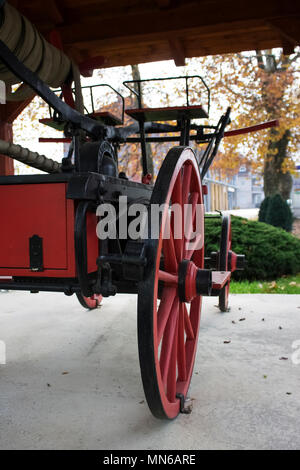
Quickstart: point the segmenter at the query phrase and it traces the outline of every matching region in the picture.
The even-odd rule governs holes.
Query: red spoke
[[[166,282],[167,284],[176,285],[177,287],[178,281],[178,276],[167,272],[162,270],[159,270],[159,277],[158,275],[159,280]]]
[[[180,171],[178,175],[178,176],[174,185],[174,186],[172,194],[172,205],[177,204],[178,204],[182,207],[182,176]],[[175,249],[178,262],[182,261],[183,249],[183,245],[182,241],[183,237],[183,233],[184,225],[182,220],[181,233],[181,237],[179,238],[175,238],[174,241]],[[173,212],[171,218],[172,221],[173,233],[177,233],[175,231],[174,222],[175,224],[175,218]]]
[[[170,238],[168,239],[164,238],[163,241],[163,249],[165,264],[165,269],[168,271],[176,272],[177,270],[177,261],[175,249],[174,240],[171,226],[170,222],[170,218],[168,216],[167,221],[167,223],[169,223]]]
[[[181,381],[185,381],[186,379],[186,363],[185,340],[185,326],[184,309],[184,305],[180,304],[179,310],[178,339],[177,359],[178,363],[178,380]]]
[[[171,314],[174,314],[173,307],[175,302],[176,289],[173,287],[168,287],[163,290],[162,298],[158,309],[157,316],[157,327],[158,345],[160,344],[167,322]]]
[[[187,339],[193,339],[195,338],[192,325],[190,319],[187,309],[185,304],[183,304],[184,315],[185,329],[187,337]]]
[[[193,245],[193,248],[186,250],[185,255],[185,259],[186,259],[190,260],[195,251],[198,250],[202,249],[202,247],[200,244],[201,241],[203,236],[203,233],[198,233],[195,238],[192,242],[185,242]]]
[[[169,369],[170,361],[172,353],[174,341],[177,343],[177,337],[175,336],[177,323],[179,303],[178,299],[176,298],[173,304],[172,313],[169,317],[165,331],[163,336],[162,343],[160,359],[160,363],[161,373],[164,385],[166,386],[166,383]]]
[[[176,400],[176,373],[177,371],[176,366],[177,360],[178,338],[178,316],[177,318],[175,336],[175,340],[174,340],[170,362],[167,379],[167,396],[170,402],[175,402]]]
[[[190,190],[190,185],[192,170],[192,166],[190,165],[185,165],[184,169],[183,180],[183,189],[182,200],[183,206],[188,203],[188,198]]]
[[[199,194],[195,192],[191,194],[191,196],[189,204],[192,206],[189,220],[185,220],[185,226],[186,224],[187,228],[185,231],[186,235],[185,238],[184,257],[186,260],[186,255],[188,250],[186,248],[186,244],[190,242],[191,236],[194,230],[194,226],[196,213],[197,205],[199,198]]]

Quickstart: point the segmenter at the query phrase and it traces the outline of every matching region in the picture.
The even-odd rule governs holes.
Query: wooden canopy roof
[[[267,49],[275,47],[283,47],[286,53],[291,53],[296,45],[300,43],[300,2],[295,0],[121,0],[11,0],[9,1],[34,23],[40,31],[46,35],[54,30],[59,31],[65,52],[78,62],[101,55],[104,59],[102,67],[126,65],[160,60],[173,59],[177,65],[183,65],[185,58],[258,49]]]

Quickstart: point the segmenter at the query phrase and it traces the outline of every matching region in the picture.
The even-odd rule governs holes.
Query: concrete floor
[[[205,299],[197,358],[190,393],[195,402],[192,415],[181,415],[173,422],[161,422],[151,416],[145,403],[139,371],[136,337],[136,296],[126,295],[104,300],[102,307],[96,311],[84,311],[74,297],[69,298],[59,294],[42,294],[17,293],[0,293],[0,339],[7,343],[7,365],[0,365],[0,449],[267,449],[300,449],[300,366],[293,363],[291,356],[294,351],[291,344],[300,338],[300,296],[270,295],[237,295],[231,297],[231,312],[221,315],[215,307],[216,299]],[[231,340],[230,344],[224,344],[224,340]]]

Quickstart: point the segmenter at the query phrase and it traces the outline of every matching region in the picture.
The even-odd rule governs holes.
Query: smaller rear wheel
[[[91,297],[86,297],[81,293],[76,293],[78,300],[83,307],[87,309],[92,310],[98,308],[100,305],[102,300],[102,296],[100,295],[96,295],[96,294]]]
[[[229,252],[231,249],[231,219],[230,215],[223,215],[222,219],[221,238],[220,244],[219,263],[219,271],[229,271]],[[221,312],[227,312],[229,309],[229,299],[230,281],[228,281],[221,291],[219,298],[219,308]]]

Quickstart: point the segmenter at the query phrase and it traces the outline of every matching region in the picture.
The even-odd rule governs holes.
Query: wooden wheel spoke
[[[194,339],[195,337],[193,329],[188,312],[185,304],[183,304],[184,318],[185,332],[186,330],[187,339]]]
[[[175,183],[172,194],[172,205],[177,204],[183,208],[182,201],[182,175],[180,171]],[[182,259],[183,253],[183,248],[184,226],[183,219],[181,222],[181,231],[179,231],[180,238],[175,236],[174,240],[174,244],[176,253],[177,260],[179,263]],[[171,220],[171,226],[173,229],[173,233],[177,234],[175,233],[179,230],[175,230],[176,227],[173,225],[177,222],[175,219],[174,214],[172,211]]]
[[[192,166],[191,165],[187,165],[184,167],[183,174],[183,185],[182,202],[183,206],[188,203],[188,198],[190,191],[190,186],[192,170]]]
[[[181,381],[185,381],[186,379],[186,362],[185,339],[185,318],[184,309],[185,305],[181,304],[180,303],[179,311],[178,334],[178,347],[177,351],[178,373],[178,380]]]
[[[185,254],[185,259],[186,259],[190,260],[192,257],[195,251],[200,249],[201,247],[202,240],[203,236],[203,233],[198,233],[200,234],[197,234],[195,239],[191,242],[186,241],[186,243],[192,245],[192,248],[188,249],[186,249]]]
[[[167,396],[170,402],[175,402],[176,398],[176,388],[177,376],[176,378],[177,369],[176,364],[177,366],[177,361],[178,339],[178,315],[177,318],[175,333],[175,336],[172,349],[170,360],[169,368],[167,376]]]
[[[172,229],[170,222],[170,218],[168,215],[167,222],[169,225],[169,238],[164,238],[163,241],[163,249],[165,264],[165,268],[167,271],[176,272],[177,270],[178,265],[177,261],[177,257],[175,249],[174,239]]]
[[[170,314],[165,330],[162,341],[160,360],[160,364],[162,379],[166,388],[167,385],[167,381],[170,363],[171,358],[174,344],[174,341],[177,345],[177,338],[176,333],[178,317],[179,301],[176,297],[172,309],[172,314]]]
[[[158,276],[159,280],[163,281],[168,284],[172,285],[177,286],[178,282],[178,276],[174,274],[169,273],[163,270],[159,270],[159,274]]]
[[[189,203],[191,207],[185,215],[185,239],[184,254],[184,258],[186,258],[187,250],[186,246],[190,241],[194,228],[196,213],[197,206],[199,198],[199,194],[195,192],[191,194],[190,201]]]
[[[170,315],[173,314],[172,311],[175,299],[176,289],[172,287],[166,287],[163,292],[157,315],[157,329],[158,345],[160,344],[166,325]]]

